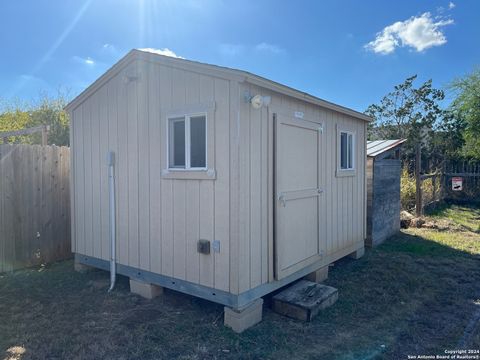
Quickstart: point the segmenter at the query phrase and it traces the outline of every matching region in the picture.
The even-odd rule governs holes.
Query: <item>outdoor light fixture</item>
[[[251,96],[249,92],[245,92],[245,98],[246,102],[250,103],[253,108],[255,109],[259,109],[263,106],[267,106],[269,105],[271,101],[271,97],[269,96],[263,96],[259,94],[255,95],[256,96]]]

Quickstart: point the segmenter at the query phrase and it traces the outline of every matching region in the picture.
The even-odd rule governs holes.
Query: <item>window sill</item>
[[[336,173],[336,177],[351,177],[356,176],[356,170],[354,169],[352,170],[337,170]]]
[[[200,170],[191,170],[163,169],[161,175],[163,179],[172,179],[195,180],[216,180],[216,172],[214,169]]]

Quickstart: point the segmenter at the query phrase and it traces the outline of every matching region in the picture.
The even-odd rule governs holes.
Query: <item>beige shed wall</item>
[[[271,96],[271,103],[268,109],[264,107],[260,110],[254,110],[246,101],[240,101],[240,177],[239,181],[240,199],[240,242],[238,246],[239,289],[240,293],[273,280],[273,251],[273,219],[272,196],[273,163],[272,152],[273,130],[273,113],[279,113],[294,118],[294,111],[304,112],[304,120],[323,123],[323,133],[321,137],[321,166],[323,170],[320,177],[320,183],[324,191],[320,199],[320,242],[325,244],[323,260],[327,264],[361,247],[366,236],[365,223],[366,206],[365,197],[366,127],[366,122],[252,85],[241,84],[240,91],[242,99],[245,92],[255,95]],[[355,166],[357,171],[354,176],[337,177],[337,126],[355,132],[356,136]]]
[[[117,254],[119,263],[230,292],[230,180],[230,168],[236,163],[230,150],[230,133],[236,134],[231,128],[230,119],[237,120],[229,113],[234,110],[231,105],[238,97],[238,86],[236,82],[145,61],[135,61],[115,76],[72,112],[72,140],[74,212],[74,252],[109,261],[108,186],[106,155],[109,150],[116,153],[117,237]],[[165,163],[162,144],[165,138],[165,115],[169,109],[215,101],[215,160],[216,180],[188,180],[166,179],[161,176]],[[199,238],[211,240],[218,239],[221,243],[221,252],[205,255],[197,253],[197,242]],[[139,76],[138,80],[124,83],[123,74]]]

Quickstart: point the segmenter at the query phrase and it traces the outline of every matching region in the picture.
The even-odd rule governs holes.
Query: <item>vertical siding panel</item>
[[[116,88],[117,89],[118,125],[118,155],[117,159],[118,175],[117,179],[118,195],[117,199],[118,215],[118,232],[117,236],[118,240],[118,254],[119,262],[125,264],[129,264],[129,216],[128,212],[129,204],[129,199],[128,195],[129,191],[128,160],[128,124],[129,120],[127,112],[128,111],[127,102],[127,85],[121,80],[122,76],[120,73]]]
[[[169,276],[173,276],[173,225],[173,180],[164,180],[161,187],[162,199],[161,207],[162,215],[162,264],[162,274]]]
[[[326,110],[322,110],[323,115],[324,119],[324,137],[327,151],[325,153],[325,172],[326,180],[324,196],[326,212],[325,216],[326,222],[326,254],[330,254],[332,247],[332,201],[332,190],[333,186],[332,181],[332,152],[336,150],[332,143],[332,139],[333,135],[332,130],[332,122]]]
[[[84,211],[85,201],[84,202],[85,185],[84,148],[83,135],[83,105],[74,110],[74,140],[75,147],[73,148],[74,162],[74,174],[75,174],[73,194],[75,198],[74,202],[75,210],[74,212],[75,216],[74,222],[75,230],[75,248],[78,253],[85,254],[86,247],[85,228],[85,215]],[[38,162],[36,162],[37,172],[38,174]]]
[[[200,208],[200,197],[199,193],[200,189],[199,185],[201,181],[197,180],[188,180],[185,185],[186,187],[186,207],[185,211],[186,225],[186,280],[196,283],[199,283],[200,256],[212,256],[210,255],[202,255],[197,252],[197,243],[199,239],[200,216],[199,218]],[[188,72],[185,79],[186,87],[186,104],[195,104],[199,103],[200,96],[199,81],[200,83],[199,75],[194,73]]]
[[[148,133],[149,141],[149,183],[150,189],[149,193],[150,235],[150,269],[152,272],[161,273],[162,245],[162,225],[161,202],[163,200],[161,196],[161,158],[163,155],[161,145],[162,140],[161,135],[161,111],[159,102],[160,91],[159,87],[160,85],[159,66],[149,62],[148,71],[148,113],[149,129]]]
[[[204,180],[199,182],[199,202],[201,209],[199,216],[199,238],[214,241],[214,181],[208,180]],[[214,287],[214,255],[212,254],[205,256],[199,256],[199,270],[200,284],[211,287]],[[214,86],[214,79],[211,77],[200,75],[199,80],[199,99],[201,102],[214,101],[215,99]],[[215,112],[214,119],[209,119],[214,122],[218,117]]]
[[[349,187],[348,191],[349,195],[349,199],[347,204],[349,215],[350,222],[349,225],[349,244],[353,244],[355,241],[355,232],[356,218],[355,213],[356,197],[355,186],[359,179],[360,174],[360,170],[359,165],[356,158],[358,151],[357,152],[359,138],[359,134],[357,125],[357,121],[345,116],[349,123],[349,127],[351,127],[355,133],[353,154],[354,158],[355,176],[349,178]]]
[[[102,88],[97,92],[95,96],[91,97],[91,132],[92,144],[91,142],[92,160],[91,164],[92,168],[92,177],[88,179],[92,186],[92,207],[91,211],[92,217],[92,226],[93,256],[101,259],[101,196],[100,187],[101,183],[100,174],[101,169],[100,166],[101,161],[100,158],[100,139],[99,135],[100,127],[99,107],[101,102],[103,101]]]
[[[89,99],[84,104],[84,115],[83,119],[84,127],[83,139],[84,143],[84,149],[85,193],[83,211],[84,211],[85,231],[85,239],[86,244],[85,253],[87,255],[93,256],[93,202],[92,175],[92,134],[91,117],[92,105]]]
[[[181,279],[185,279],[186,269],[186,221],[185,217],[186,209],[186,200],[185,196],[186,182],[185,180],[173,180],[173,193],[174,229],[173,237],[174,239],[173,247],[174,246],[173,258],[174,264],[174,276]],[[186,104],[186,91],[185,72],[174,68],[172,71],[172,108],[180,108]]]
[[[169,276],[173,276],[174,250],[174,232],[173,228],[174,224],[173,211],[173,184],[174,180],[162,179],[161,184],[161,196],[162,232],[162,244],[161,248],[162,264],[162,273]],[[162,143],[166,141],[167,137],[167,126],[165,114],[172,106],[172,76],[171,67],[159,66],[159,90],[162,116],[160,123],[161,139]],[[165,154],[161,157],[164,169],[168,167],[168,163]]]
[[[267,255],[268,269],[268,281],[274,281],[274,209],[273,192],[274,176],[273,161],[274,157],[273,143],[274,135],[273,130],[274,126],[273,121],[273,115],[269,110],[268,119],[268,144],[267,148],[268,154],[267,156],[268,160],[266,203],[268,212],[268,251]]]
[[[100,179],[100,192],[101,196],[100,201],[101,205],[100,212],[101,233],[100,238],[101,245],[100,247],[101,257],[106,260],[108,260],[110,256],[109,237],[109,204],[108,167],[106,161],[107,153],[109,150],[109,140],[110,136],[109,131],[109,115],[108,113],[110,100],[108,92],[109,90],[109,83],[100,90],[101,95],[100,100],[100,107],[99,126],[100,124],[99,139],[100,146],[99,155]]]
[[[70,160],[68,164],[69,167],[68,172],[68,191],[66,195],[70,200],[68,205],[69,205],[68,213],[70,220],[71,251],[73,253],[77,252],[76,244],[76,240],[77,234],[75,228],[76,224],[75,201],[75,177],[76,175],[74,170],[75,164],[75,154],[73,150],[76,145],[74,137],[75,137],[75,126],[74,122],[75,116],[75,111],[70,113],[70,129],[69,133],[70,155]],[[32,161],[35,165],[35,159],[32,151]],[[33,188],[34,186],[32,181]],[[0,260],[1,262],[1,255]],[[33,200],[33,194],[32,197]],[[33,227],[33,221],[32,224]]]
[[[230,180],[229,167],[230,152],[229,137],[226,135],[230,133],[229,124],[230,107],[229,86],[229,82],[224,80],[215,79],[214,90],[217,103],[215,120],[215,152],[217,179],[214,184],[214,235],[216,240],[220,240],[221,246],[219,253],[214,253],[214,271],[215,277],[214,285],[216,289],[228,291],[230,274],[229,261],[230,242],[229,235],[229,184]]]
[[[249,289],[250,281],[250,216],[249,212],[250,204],[250,178],[249,174],[250,170],[250,153],[249,149],[250,137],[250,108],[249,104],[241,103],[240,110],[239,161],[240,171],[239,182],[240,196],[239,207],[240,211],[239,218],[240,237],[239,252],[239,291],[240,293]],[[248,86],[246,90],[251,90]]]
[[[139,61],[138,69],[139,73],[139,81],[137,81],[137,105],[138,127],[138,172],[140,175],[138,178],[138,192],[139,232],[139,266],[141,269],[150,270],[150,205],[149,201],[150,197],[150,185],[149,162],[152,155],[149,151],[149,133],[148,102],[148,72],[147,63],[143,61]]]
[[[360,125],[364,125],[358,122],[355,124],[357,131],[356,130],[355,149],[355,164],[357,171],[357,175],[352,185],[353,189],[353,202],[352,200],[353,208],[353,220],[352,241],[355,242],[361,238],[360,235],[364,230],[360,228],[359,213],[361,211],[362,203],[359,203],[359,198],[358,193],[359,189],[359,185],[362,181],[361,180],[362,175],[361,166],[362,166],[360,154],[361,150],[360,149],[361,147],[362,137]]]
[[[352,177],[342,177],[342,199],[343,197],[342,206],[342,226],[343,233],[342,244],[342,248],[345,248],[349,243],[350,223],[351,225],[352,219],[349,217],[350,213],[349,208],[352,206],[348,206],[351,195],[351,189],[349,185]],[[344,128],[351,129],[347,121],[345,121],[345,117],[340,113],[339,116],[341,123]]]
[[[344,212],[344,183],[345,177],[337,177],[337,207],[338,205],[337,212],[337,229],[338,233],[337,244],[337,250],[341,250],[344,246],[345,238],[344,220],[346,216]],[[335,119],[337,126],[341,129],[344,125],[341,118],[340,114],[335,113]],[[339,145],[337,137],[337,146]]]
[[[348,230],[346,224],[348,213],[345,204],[346,203],[348,194],[344,194],[347,189],[348,177],[342,177],[338,179],[340,188],[339,189],[340,209],[339,226],[340,234],[339,249],[343,249],[346,243],[346,239],[348,235]],[[341,114],[336,113],[337,121],[340,125],[340,126],[345,127]]]
[[[107,86],[108,108],[108,150],[114,152],[115,156],[115,167],[114,165],[116,207],[115,211],[116,221],[116,234],[117,232],[116,250],[117,260],[120,253],[119,246],[120,244],[118,240],[119,228],[119,159],[120,161],[118,145],[118,111],[117,94],[119,83],[118,77],[111,79]],[[109,257],[111,256],[110,245],[109,241],[107,241],[107,248],[103,254]],[[107,219],[107,223],[108,233],[107,237],[109,240],[109,233],[110,225],[108,217]],[[108,212],[110,211],[109,202],[107,205]],[[106,197],[109,197],[108,192]],[[107,170],[107,177],[108,175],[108,168]]]
[[[337,244],[338,234],[337,223],[338,215],[337,211],[338,207],[337,192],[337,179],[336,175],[337,161],[337,131],[336,120],[332,111],[328,111],[328,115],[330,120],[331,136],[331,149],[334,149],[331,153],[331,170],[330,175],[332,184],[331,189],[330,209],[331,213],[331,235],[330,252],[333,253],[337,250]]]
[[[261,232],[260,236],[261,248],[261,276],[260,280],[262,284],[268,282],[268,233],[269,233],[268,229],[269,223],[268,218],[269,210],[268,203],[270,198],[268,194],[268,188],[269,190],[268,181],[269,166],[268,157],[269,151],[268,147],[269,143],[269,112],[267,108],[263,106],[262,110],[260,136],[261,142],[260,155],[261,153],[260,167],[261,171],[260,182],[260,216]]]
[[[186,276],[186,256],[185,252],[186,242],[186,226],[185,211],[186,207],[185,184],[185,180],[176,180],[173,182],[174,200],[174,252],[173,256],[174,262],[174,274],[173,272],[174,277],[185,280]]]
[[[138,184],[139,180],[138,153],[138,109],[137,94],[138,80],[127,82],[127,114],[128,118],[127,129],[127,158],[128,182],[128,265],[135,267],[139,267],[139,190]],[[127,69],[130,72],[136,73],[137,69],[136,62]]]
[[[317,109],[317,117],[321,123],[323,127],[323,132],[320,136],[320,183],[320,188],[324,190],[320,197],[320,245],[319,249],[324,257],[327,252],[328,237],[327,232],[328,223],[326,218],[327,212],[327,201],[328,197],[327,186],[327,172],[328,166],[327,151],[327,136],[328,136],[326,123],[326,119],[325,112],[321,109]]]
[[[262,109],[255,110],[250,106],[250,131],[249,135],[250,143],[249,149],[250,155],[249,173],[250,191],[248,195],[250,198],[249,215],[250,227],[250,276],[249,289],[261,284],[262,268],[261,270],[262,242],[261,223],[262,219],[261,212],[261,188],[262,160],[261,156],[262,114]],[[254,93],[259,93],[259,90],[255,88]]]
[[[202,255],[197,252],[197,242],[199,238],[199,215],[200,211],[199,192],[199,181],[188,181],[186,185],[186,197],[187,201],[186,212],[186,239],[187,243],[186,266],[186,280],[195,283],[199,283],[199,256],[212,256],[210,255]]]

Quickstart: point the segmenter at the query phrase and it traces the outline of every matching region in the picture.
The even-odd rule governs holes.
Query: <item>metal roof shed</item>
[[[400,230],[400,184],[401,172],[400,147],[405,141],[404,139],[397,140],[379,140],[367,142],[367,233],[366,246],[374,246],[378,245]]]
[[[77,263],[108,269],[112,252],[109,237],[109,176],[105,159],[108,152],[114,152],[116,241],[115,258],[118,273],[129,276],[135,289],[139,289],[135,282],[158,285],[187,293],[220,303],[241,313],[262,296],[352,253],[359,255],[363,250],[366,233],[366,128],[368,116],[246,72],[136,50],[132,50],[67,106],[71,121],[72,193],[72,246]]]

